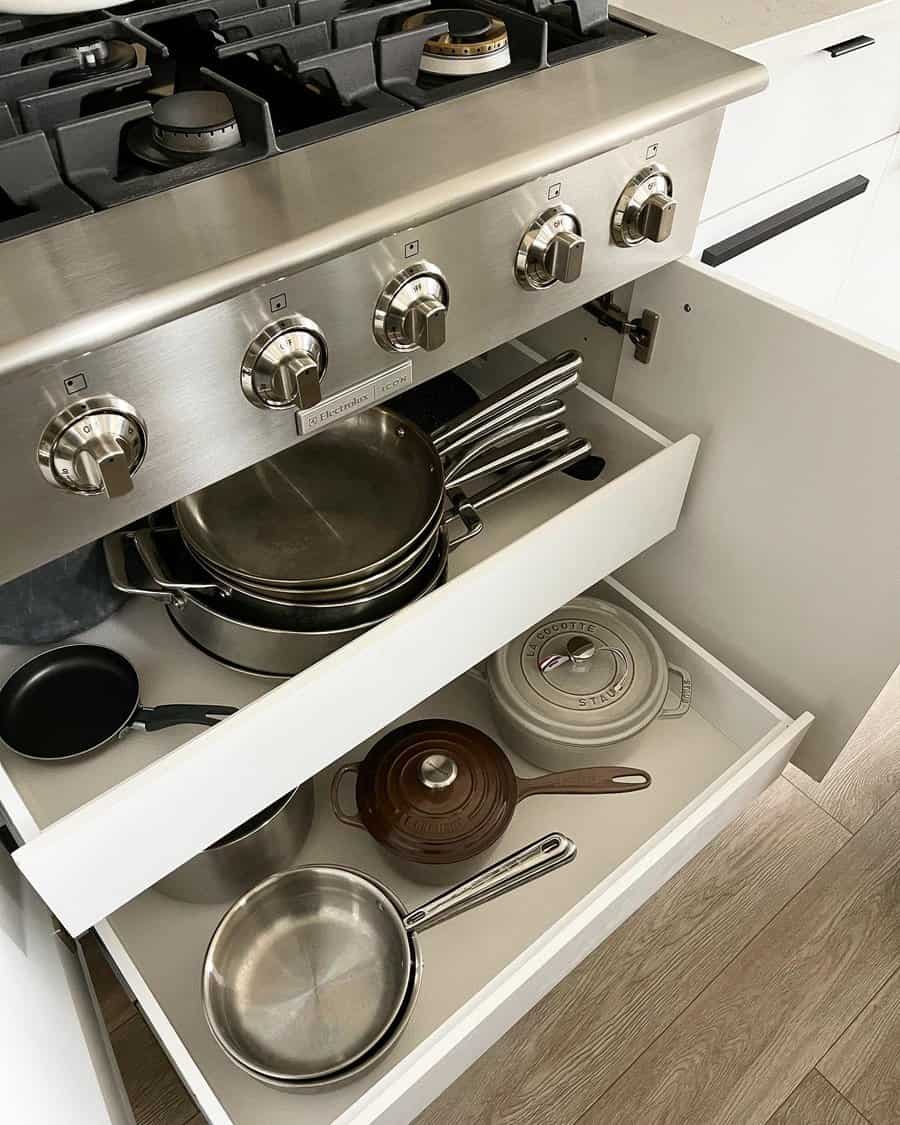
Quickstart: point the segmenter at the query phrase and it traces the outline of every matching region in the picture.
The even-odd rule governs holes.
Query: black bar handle
[[[134,723],[143,725],[144,729],[149,732],[155,731],[178,725],[186,724],[208,726],[214,726],[223,718],[235,713],[237,708],[229,706],[213,705],[173,704],[148,708],[140,707],[134,717]]]
[[[844,55],[875,44],[875,39],[866,35],[859,35],[830,46],[825,47],[823,50],[830,54],[833,59]]]
[[[700,259],[706,265],[717,267],[777,236],[865,192],[870,181],[862,175],[857,175],[761,221],[705,249]]]

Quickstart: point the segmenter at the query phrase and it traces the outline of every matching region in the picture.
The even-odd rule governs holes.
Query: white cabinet
[[[888,0],[745,49],[742,53],[767,65],[771,82],[765,92],[727,109],[701,217],[712,217],[807,172],[896,133],[900,127],[900,84],[897,80],[897,59],[900,48],[900,2]]]
[[[889,203],[890,183],[900,181],[897,169],[898,148],[892,136],[773,189],[700,224],[691,254],[730,278],[764,289],[768,294],[826,318],[849,314],[847,299],[858,293],[857,307],[867,299],[871,283],[865,273],[875,273],[880,262],[886,267],[890,256],[895,264],[900,218],[895,219]],[[895,185],[893,203],[900,202]],[[893,219],[894,239],[888,236]]]
[[[895,518],[900,486],[900,448],[896,436],[900,405],[900,355],[688,259],[643,278],[634,286],[633,312],[649,306],[663,318],[651,365],[637,363],[625,348],[615,391],[616,401],[675,433],[699,433],[702,451],[677,533],[624,568],[625,581],[785,708],[808,707],[818,720],[796,761],[815,776],[823,776],[900,660],[900,522]]]
[[[55,934],[51,916],[16,869],[7,852],[0,847],[0,993],[3,999],[4,1018],[0,1027],[0,1049],[3,1059],[3,1120],[22,1125],[135,1125],[118,1080],[104,1033],[99,1026],[77,957]]]

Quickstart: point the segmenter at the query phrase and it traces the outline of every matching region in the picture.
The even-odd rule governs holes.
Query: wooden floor
[[[898,1125],[900,1117],[900,691],[893,691],[823,785],[791,769],[421,1115],[415,1125],[787,1125]],[[91,954],[116,1052],[139,1125],[201,1125],[202,1119],[142,1021],[94,950]]]

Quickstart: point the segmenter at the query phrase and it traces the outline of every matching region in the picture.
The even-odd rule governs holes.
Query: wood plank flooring
[[[768,1125],[867,1125],[865,1120],[822,1076],[817,1070],[812,1070],[769,1120]]]
[[[831,777],[819,786],[790,770],[776,783],[423,1113],[414,1125],[896,1125],[900,1115],[900,690]],[[168,1065],[128,1000],[105,995],[102,1001],[139,1125],[201,1125],[203,1121]],[[112,987],[109,973],[97,985],[101,994]]]

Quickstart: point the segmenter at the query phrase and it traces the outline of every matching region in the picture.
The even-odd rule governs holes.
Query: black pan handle
[[[228,706],[216,705],[173,704],[148,708],[140,707],[134,716],[133,723],[142,725],[146,731],[151,732],[182,724],[214,726],[223,718],[235,713],[237,708]]]

